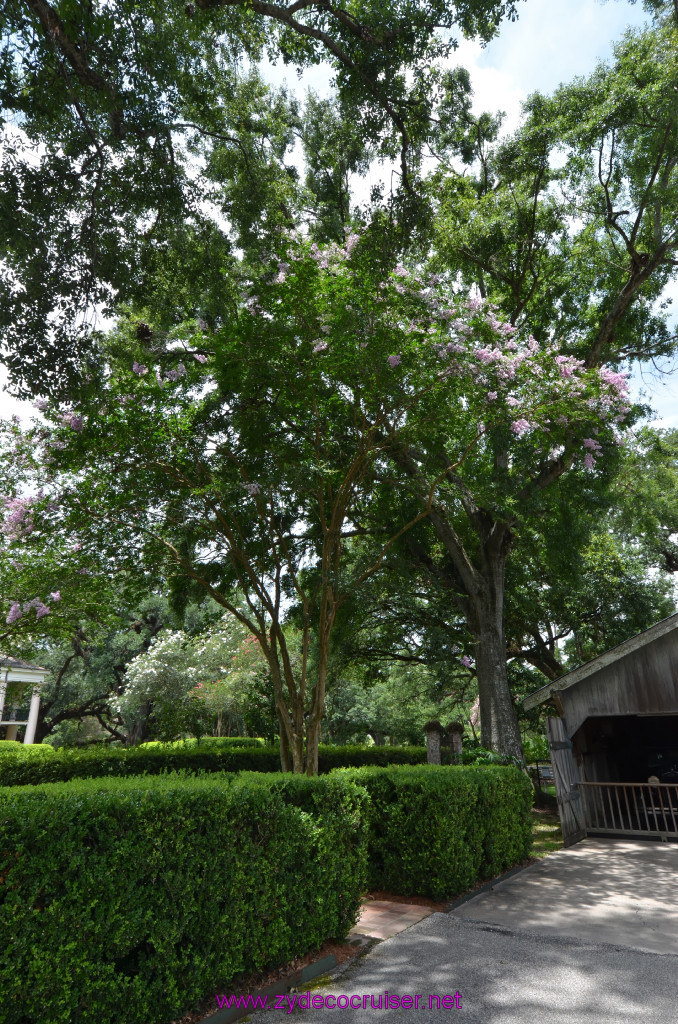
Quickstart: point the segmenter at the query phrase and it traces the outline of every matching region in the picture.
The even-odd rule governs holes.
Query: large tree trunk
[[[481,727],[481,741],[483,746],[498,753],[515,758],[522,762],[524,758],[518,721],[508,682],[503,617],[504,591],[504,557],[496,554],[485,558],[485,577],[473,603],[474,609],[474,620],[471,624],[476,640],[476,664],[479,692],[479,704]]]
[[[281,769],[284,772],[292,772],[292,761],[289,743],[286,730],[282,721],[280,721],[280,747]]]
[[[149,719],[152,708],[150,702],[143,702],[139,710],[139,716],[129,731],[127,737],[127,746],[138,745],[146,741],[149,735]]]

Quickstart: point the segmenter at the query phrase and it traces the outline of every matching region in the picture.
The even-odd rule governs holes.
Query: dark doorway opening
[[[661,782],[678,783],[678,715],[629,715],[588,718],[573,738],[574,753],[579,765],[582,779],[588,781],[633,782],[647,782],[650,777],[657,777]]]

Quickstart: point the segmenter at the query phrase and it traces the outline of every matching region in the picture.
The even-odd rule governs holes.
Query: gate
[[[657,837],[663,839],[678,838],[678,783],[620,783],[580,782],[579,786],[583,802],[586,831],[587,835],[609,833]]]
[[[578,769],[572,751],[572,744],[566,733],[562,718],[547,718],[547,735],[551,752],[551,762],[553,767],[554,779],[562,832],[565,846],[571,845],[586,837],[586,827],[582,807],[581,795],[578,787],[579,783]]]

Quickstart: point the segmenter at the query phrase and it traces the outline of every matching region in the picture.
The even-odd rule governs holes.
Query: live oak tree
[[[477,287],[513,324],[526,323],[540,341],[550,340],[594,366],[602,361],[646,360],[673,352],[677,341],[667,322],[667,306],[661,295],[678,267],[678,27],[670,21],[642,31],[630,32],[614,47],[614,61],[599,66],[592,75],[560,87],[551,97],[536,93],[527,100],[522,126],[510,137],[497,142],[498,118],[485,115],[475,118],[470,111],[471,86],[467,76],[459,72],[441,109],[441,164],[430,180],[437,214],[433,264],[461,274],[467,287]],[[464,161],[468,169],[462,177],[447,164],[452,158]],[[452,108],[451,128],[446,131],[445,112]]]
[[[516,18],[515,0],[436,0],[329,4],[322,0],[282,4],[250,0],[152,1],[141,6],[132,0],[84,5],[61,0],[6,0],[0,15],[0,100],[3,110],[3,156],[0,168],[0,220],[3,286],[0,313],[5,358],[16,386],[35,393],[65,391],[93,359],[91,321],[97,306],[130,301],[168,314],[167,299],[191,302],[182,316],[201,314],[211,323],[224,299],[223,272],[231,266],[233,241],[255,247],[279,223],[291,224],[301,203],[291,149],[299,124],[298,105],[282,92],[269,92],[252,66],[264,57],[303,68],[325,61],[333,71],[344,125],[361,126],[357,141],[398,160],[401,190],[411,195],[421,142],[427,137],[433,90],[428,87],[436,58],[452,51],[461,34],[489,40],[504,17]],[[317,186],[323,170],[310,168]],[[186,296],[185,280],[193,281],[193,294]]]

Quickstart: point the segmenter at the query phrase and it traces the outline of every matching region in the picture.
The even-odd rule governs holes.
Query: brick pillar
[[[427,763],[441,765],[441,743],[444,731],[439,721],[432,721],[427,723],[424,727],[427,739]]]
[[[452,754],[452,763],[460,764],[462,761],[462,755],[463,725],[458,722],[451,722],[445,729]]]

